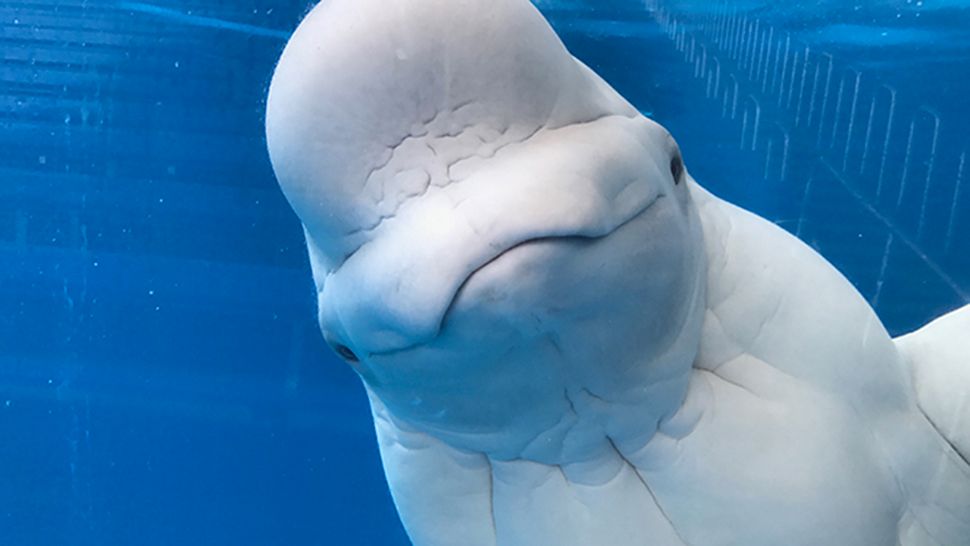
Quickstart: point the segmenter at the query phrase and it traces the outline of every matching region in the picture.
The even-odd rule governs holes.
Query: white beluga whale
[[[267,106],[267,144],[280,185],[304,225],[318,297],[319,321],[325,339],[361,376],[370,396],[385,472],[404,526],[416,546],[970,546],[970,308],[962,309],[899,341],[892,340],[864,298],[823,258],[781,229],[706,192],[686,171],[676,143],[664,128],[641,115],[599,77],[572,56],[528,0],[327,0],[311,11],[290,40],[274,75]]]

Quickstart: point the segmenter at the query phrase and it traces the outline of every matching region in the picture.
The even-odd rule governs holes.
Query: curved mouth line
[[[654,205],[667,196],[661,193],[653,200],[637,212],[605,234],[596,236],[568,235],[537,237],[525,240],[510,246],[503,250],[469,273],[463,280],[456,291],[443,315],[438,330],[440,334],[459,297],[467,285],[474,276],[514,250],[533,244],[550,241],[566,241],[570,240],[591,241],[599,240],[608,237],[639,218],[650,211]],[[407,347],[390,351],[369,353],[369,357],[380,356],[390,356],[412,350],[422,346],[427,343],[418,343]]]
[[[444,318],[448,316],[457,298],[472,277],[514,250],[532,244],[549,241],[562,241],[569,240],[592,241],[604,239],[636,220],[653,208],[652,207],[667,196],[664,194],[659,194],[656,198],[649,203],[640,210],[605,234],[596,236],[570,235],[537,237],[517,243],[502,251],[468,274],[459,287],[451,303],[445,313]]]

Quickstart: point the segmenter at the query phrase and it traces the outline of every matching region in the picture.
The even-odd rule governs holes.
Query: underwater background
[[[89,0],[10,0],[0,5],[0,545],[407,545],[383,479],[367,403],[356,377],[328,351],[316,331],[314,292],[299,224],[276,186],[264,148],[263,103],[275,60],[311,2],[258,0],[159,0],[151,3]],[[895,335],[970,301],[970,166],[966,166],[970,130],[970,1],[579,1],[537,1],[573,53],[596,70],[643,112],[668,127],[679,141],[692,176],[720,196],[767,217],[808,242],[841,269],[875,307]]]

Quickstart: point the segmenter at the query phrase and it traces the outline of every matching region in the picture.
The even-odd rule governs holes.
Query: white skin
[[[714,198],[691,179],[667,130],[644,118],[587,68],[574,60],[526,0],[330,0],[314,10],[293,37],[274,76],[267,113],[268,143],[280,183],[304,224],[318,290],[322,335],[361,374],[370,394],[387,477],[404,523],[416,546],[728,545],[959,546],[970,543],[970,467],[919,409],[910,369],[870,308],[845,279],[814,252],[772,225]]]

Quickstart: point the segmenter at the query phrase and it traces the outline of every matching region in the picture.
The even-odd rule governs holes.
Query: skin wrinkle
[[[544,435],[550,431],[558,428],[571,418],[575,421],[568,427],[566,434],[575,427],[579,420],[579,416],[574,407],[570,407],[571,411],[563,413],[557,422],[550,427],[534,435],[524,446],[520,451],[519,449],[520,454],[529,452],[533,447]],[[528,460],[521,457],[514,460]]]
[[[879,453],[890,472],[897,495],[902,499],[910,496],[906,494],[908,489],[899,477],[899,472],[894,468],[893,459],[886,450],[883,443],[879,439],[876,430],[872,427],[863,427],[863,432],[873,440],[873,444]],[[897,516],[900,523],[910,509],[906,503],[901,503],[902,512]],[[863,416],[853,403],[849,403],[849,408],[858,419],[863,420]],[[918,517],[913,519],[918,521]]]
[[[555,132],[566,128],[592,124],[613,117],[622,117],[628,119],[635,119],[635,117],[621,114],[603,114],[590,119],[567,124],[560,127],[551,128],[542,123],[529,133],[518,139],[507,142],[498,146],[488,154],[482,154],[478,151],[466,157],[461,157],[445,167],[450,183],[437,187],[445,187],[452,183],[462,182],[452,179],[450,172],[453,167],[460,163],[474,158],[487,159],[492,159],[500,152],[508,147],[523,144],[543,131]],[[410,133],[402,138],[395,144],[390,146],[390,156],[379,165],[373,168],[365,179],[364,190],[370,185],[375,177],[392,163],[397,151],[407,140],[427,137],[428,133],[414,135]],[[426,188],[424,193],[407,197],[399,203],[396,210],[389,214],[380,215],[376,223],[349,231],[345,236],[352,236],[375,231],[386,221],[394,217],[407,202],[424,196],[430,188]],[[466,130],[476,126],[472,124],[466,126],[456,135],[450,138],[457,138]],[[436,122],[441,115],[446,112],[442,111],[430,121],[426,125]],[[512,128],[508,127],[500,132],[500,136],[505,136]],[[437,154],[429,142],[425,142],[426,146],[432,149],[433,153]],[[429,186],[436,186],[431,180]]]
[[[402,424],[390,418],[385,410],[383,408],[373,412],[376,420],[401,432],[392,436],[394,444],[409,452],[417,452],[430,449],[433,446],[423,438],[415,431],[405,429]],[[417,442],[405,442],[405,437],[415,436],[423,441]]]
[[[758,399],[763,399],[763,398],[748,388],[740,384],[728,379],[712,370],[704,369],[698,369],[699,372],[709,374],[715,378],[728,385],[732,386],[745,392]]]
[[[675,409],[671,410],[670,414],[658,417],[648,427],[646,422],[643,428],[648,433],[638,436],[639,432],[633,432],[626,442],[628,448],[633,444],[637,447],[631,451],[636,451],[646,446],[658,435],[664,436],[680,440],[660,430],[662,426],[676,415],[683,405],[683,401]],[[581,389],[580,392],[588,395],[595,401],[611,408],[615,408],[619,406],[629,406],[629,411],[636,411],[638,407],[638,400],[634,400],[626,401],[622,400],[608,401],[595,395],[587,389]],[[681,379],[683,375],[660,380],[653,383],[653,387],[666,382]],[[689,432],[692,432],[697,423],[695,423]],[[691,370],[686,370],[685,374],[691,373]],[[607,433],[605,437],[611,437]]]
[[[645,489],[651,497],[654,503],[663,517],[669,524],[671,529],[683,546],[691,546],[683,537],[662,505],[645,478],[631,461],[629,461],[616,445],[612,438],[607,437],[608,444],[622,461],[626,465],[632,470]]]
[[[684,435],[674,435],[662,430],[662,423],[659,425],[655,435],[664,437],[673,441],[679,451],[680,444],[690,436],[695,430],[701,419],[697,418],[690,428]]]
[[[616,473],[608,480],[607,480],[601,485],[604,486],[608,485],[618,480],[622,476],[623,470],[626,466],[621,460],[621,464],[617,465]]]
[[[922,415],[931,426],[935,430],[937,434],[949,447],[948,454],[950,450],[963,465],[955,465],[963,472],[968,476],[970,476],[970,460],[960,452],[948,437],[943,432],[936,422],[925,412],[918,398],[916,400],[916,406]]]
[[[568,437],[569,435],[581,421],[582,417],[577,410],[575,405],[569,394],[568,389],[564,389],[564,397],[567,403],[568,411],[563,413],[559,420],[551,426],[536,433],[519,451],[520,455],[530,451],[536,442],[538,442],[543,436],[552,431],[557,429],[571,418],[572,422],[562,433],[563,438]],[[518,460],[527,460],[520,457]],[[560,456],[562,454],[560,449]]]
[[[565,438],[583,421],[585,412],[581,412],[566,387],[564,391],[564,398],[567,403],[567,409],[557,422],[537,433],[524,446],[519,453],[526,453],[546,434],[561,427],[569,418],[575,421],[562,433]],[[647,445],[657,435],[669,438],[678,444],[689,436],[695,429],[700,420],[700,415],[682,435],[672,435],[662,430],[663,425],[676,415],[680,408],[680,406],[669,415],[658,419],[647,438],[639,438],[638,444],[642,443],[641,447]],[[607,407],[613,407],[625,405],[636,406],[636,402],[610,401],[594,393],[590,389],[583,387],[578,392],[584,394],[597,403]],[[684,374],[690,374],[692,370],[687,370],[683,373],[659,380],[655,385],[664,382],[682,379]],[[548,338],[551,346],[561,355],[561,349],[551,334]],[[604,439],[614,442],[608,434],[604,434]],[[590,410],[596,412],[595,408]]]
[[[569,407],[570,412],[575,416],[578,424],[582,417],[575,402],[571,397],[568,389],[564,389],[564,395]],[[555,466],[559,467],[563,474],[564,479],[569,486],[572,487],[572,482],[566,474],[561,463]],[[568,437],[570,431],[575,430],[575,423],[574,425],[563,437]],[[609,436],[604,433],[604,439],[609,442]],[[615,476],[605,483],[608,483],[617,477]]]
[[[954,512],[952,508],[944,504],[933,504],[932,507],[937,509],[941,511],[949,516],[959,520],[966,517],[964,513],[960,513]],[[921,505],[915,505],[918,507],[924,507],[928,505],[923,504]],[[927,533],[933,535],[935,534],[927,529]],[[938,541],[941,543],[943,541]]]
[[[593,399],[603,404],[608,405],[612,405],[612,402],[609,401],[600,396],[593,393],[589,388],[583,387],[580,392],[584,393]]]
[[[733,351],[738,353],[726,357],[714,366],[702,366],[696,361],[694,367],[698,369],[708,369],[714,371],[718,370],[719,368],[744,356],[747,354],[737,344],[736,339],[729,335],[724,327],[721,319],[713,308],[707,309],[705,320],[709,317],[712,321],[716,322],[721,334],[725,340],[732,344]]]
[[[574,402],[570,396],[568,389],[564,389],[564,396],[568,404],[570,412],[577,417],[579,417],[579,414],[577,410]]]
[[[701,205],[708,217],[717,218],[717,231],[720,237],[710,237],[711,240],[716,241],[721,253],[715,256],[709,256],[709,267],[713,270],[716,266],[722,270],[727,269],[728,254],[728,242],[733,231],[734,226],[730,219],[724,218],[720,210],[714,209],[713,214],[709,210],[713,205],[706,202]],[[720,294],[713,290],[709,290],[708,297],[708,302],[709,308],[712,312],[730,298],[734,290],[725,290]],[[714,300],[718,296],[722,297],[720,301]],[[705,238],[709,237],[705,232]]]
[[[689,427],[688,426],[682,435],[675,435],[668,431],[671,428],[678,428],[672,426],[671,422],[685,407],[687,400],[687,394],[685,394],[685,398],[673,413],[660,419],[656,424],[656,434],[665,436],[678,442],[687,438],[694,432],[706,413],[710,409],[707,407],[699,408]],[[693,377],[694,373],[694,367],[685,372]]]
[[[573,489],[573,484],[566,474],[565,470],[561,464],[552,465],[558,472],[562,478],[566,486],[566,488],[570,490]]]
[[[433,448],[431,442],[421,441],[407,444],[403,441],[405,436],[414,436],[424,441],[423,433],[405,428],[404,423],[399,423],[391,418],[384,407],[379,405],[373,413],[376,421],[397,429],[400,433],[392,436],[395,445],[408,452],[415,453]],[[482,454],[482,459],[486,465],[489,479],[488,488],[488,516],[494,538],[498,536],[498,532],[495,511],[495,479],[493,461],[488,457]]]
[[[393,160],[396,152],[404,143],[411,139],[423,138],[429,134],[426,128],[424,132],[415,134],[414,132],[410,131],[404,136],[394,143],[386,145],[386,151],[387,157],[372,168],[365,178],[364,190],[366,189],[375,175],[380,171],[387,167]],[[431,122],[425,122],[424,125],[428,125],[434,121],[435,117]]]
[[[429,126],[437,122],[442,115],[447,114],[455,115],[462,109],[473,104],[473,101],[467,101],[461,105],[451,110],[441,110],[429,119],[421,122],[422,130],[417,132],[411,130],[397,141],[387,145],[387,157],[371,169],[365,179],[363,190],[368,188],[377,174],[389,166],[393,161],[398,149],[409,140],[427,137],[430,133]],[[386,218],[382,218],[374,225],[353,230],[347,235],[354,235],[376,229]],[[458,135],[474,125],[470,124],[458,130]],[[425,141],[426,146],[437,156],[436,151]],[[380,203],[384,200],[384,188],[382,188]],[[438,138],[449,135],[444,135],[438,135]]]
[[[572,432],[584,421],[584,413],[580,411],[576,403],[570,394],[568,388],[563,388],[563,394],[566,404],[567,411],[553,425],[538,432],[531,438],[519,452],[523,454],[529,452],[536,442],[552,431],[559,429],[566,422],[571,419],[573,422],[561,432],[563,438],[569,437]],[[579,392],[584,392],[599,401],[609,405],[604,399],[594,396],[587,388],[582,388]],[[561,350],[556,342],[549,336],[550,344],[561,354]]]
[[[451,139],[456,139],[463,135],[467,131],[477,126],[476,124],[472,123],[470,124],[466,124],[461,127],[445,131],[437,134],[436,138],[444,140]]]
[[[905,511],[904,515],[900,519],[900,525],[907,514],[911,515],[910,522],[911,524],[915,523],[926,535],[931,537],[938,546],[942,545],[924,524],[917,514],[915,514],[911,508],[910,508]]]
[[[709,367],[697,368],[702,371],[708,371],[716,374],[716,372],[721,368],[736,363],[745,357],[752,358],[760,362],[762,362],[748,353],[742,352],[740,354],[726,358],[714,366]]]
[[[495,511],[495,483],[494,466],[492,460],[487,456],[483,456],[487,466],[489,481],[489,489],[488,493],[489,505],[489,520],[491,524],[493,535],[497,541],[498,533],[497,521]]]
[[[920,396],[915,396],[915,405],[922,415],[934,429],[937,433],[950,447],[965,464],[961,469],[970,476],[970,459],[959,450],[947,436],[943,434],[942,430],[936,421],[932,419],[923,407]],[[910,378],[914,391],[919,391],[921,386],[919,378],[917,376],[917,369],[915,363],[907,356],[906,360]]]
[[[765,328],[775,319],[780,312],[784,304],[785,296],[784,292],[779,295],[776,301],[775,305],[771,312],[764,317],[755,335],[750,344],[752,347],[757,345],[759,340],[765,332]]]
[[[399,202],[393,212],[379,215],[378,219],[373,223],[350,231],[345,236],[352,236],[364,233],[370,233],[378,229],[388,220],[395,217],[402,207],[408,202],[426,196],[432,187],[443,188],[458,181],[454,180],[451,174],[451,169],[457,164],[465,160],[477,157],[473,155],[466,157],[460,158],[447,165],[445,169],[447,179],[444,184],[435,184],[433,176],[425,169],[428,174],[428,180],[422,192],[405,196],[403,200]],[[388,160],[382,165],[372,170],[365,182],[364,190],[370,185],[374,177],[390,165],[394,157],[395,149]],[[434,157],[440,157],[430,142],[424,141],[425,146],[431,150]],[[382,184],[381,197],[376,204],[381,205],[384,201],[385,188]],[[403,145],[410,137],[406,137],[398,146]]]
[[[423,172],[427,180],[424,189],[420,192],[411,196],[406,196],[406,199],[419,197],[427,193],[433,178],[430,172],[427,169],[422,168],[418,169],[410,169],[396,173],[395,176],[402,174],[404,172]],[[382,189],[381,195],[377,203],[379,205],[383,205],[386,200],[386,194]],[[388,216],[388,218],[384,218],[380,221],[384,221],[390,217],[394,217],[394,212],[389,215],[381,215],[384,216]]]
[[[733,363],[745,356],[749,357],[798,383],[803,383],[802,379],[776,366],[771,365],[765,360],[753,352],[742,352],[742,353],[727,359],[713,367],[701,367],[695,362],[693,369],[704,371],[714,372],[723,366]],[[722,332],[727,340],[731,342],[738,347],[742,346],[735,337],[728,333],[728,331],[722,327]],[[720,324],[724,324],[713,307],[708,310]]]

